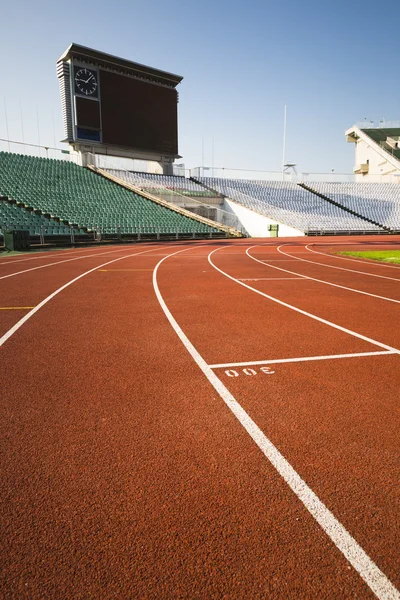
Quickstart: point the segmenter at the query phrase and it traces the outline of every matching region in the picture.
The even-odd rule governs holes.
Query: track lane
[[[131,250],[122,247],[112,254],[81,258],[75,262],[68,262],[56,265],[45,271],[31,271],[23,275],[23,286],[20,277],[12,278],[0,281],[1,299],[2,306],[6,307],[25,306],[36,306],[47,296],[60,286],[64,285],[73,278],[98,265],[118,257],[130,252],[139,252],[142,248],[132,248]],[[0,310],[0,335],[2,335],[21,318],[21,311],[13,311]]]
[[[0,267],[5,266],[11,266],[23,262],[30,262],[36,260],[41,260],[49,258],[63,257],[65,255],[74,255],[76,254],[93,252],[108,248],[116,247],[118,244],[110,244],[110,246],[98,245],[68,248],[65,248],[54,251],[50,250],[33,251],[11,256],[0,254]]]
[[[293,253],[288,245],[283,247],[278,246],[277,251],[284,256],[296,261],[297,265],[291,265],[297,273],[307,276],[317,278],[329,285],[342,285],[355,293],[375,295],[386,301],[399,302],[400,294],[400,278],[389,277],[365,272],[339,268],[335,266],[327,265],[315,260],[308,258],[304,258],[304,252],[299,252]],[[254,251],[259,253],[259,246],[250,248],[247,252],[248,255]]]
[[[286,261],[282,260],[282,264],[275,264],[275,260],[270,258],[270,253],[266,254],[263,252],[260,246],[251,246],[246,250],[246,254],[254,260],[293,276],[305,277],[324,285],[341,288],[347,291],[377,298],[384,301],[396,303],[400,303],[400,279],[387,278],[370,280],[366,278],[370,275],[366,273],[351,273],[346,270],[332,271],[327,266],[312,260],[307,260],[303,258],[304,252],[289,253],[288,246],[284,246],[285,250],[279,245],[277,250],[281,256],[286,257]]]
[[[342,487],[340,475],[332,482],[330,478],[332,459],[334,452],[338,447],[338,442],[341,438],[341,428],[336,429],[333,427],[330,432],[333,439],[329,440],[325,448],[324,439],[325,432],[324,427],[320,428],[318,419],[308,423],[308,427],[315,430],[319,436],[319,442],[316,448],[318,454],[319,450],[323,456],[313,462],[313,468],[324,469],[324,474],[319,483],[323,495],[329,498],[331,492],[338,497],[338,501],[334,506],[338,506],[338,510],[345,508],[349,505],[349,510],[340,511],[345,515],[349,514],[347,521],[353,529],[360,533],[360,524],[364,533],[363,539],[368,543],[368,529],[370,513],[369,509],[374,510],[378,505],[380,521],[378,517],[373,524],[376,528],[373,543],[369,539],[368,547],[389,570],[395,580],[398,579],[397,566],[397,559],[399,558],[397,546],[398,520],[398,513],[393,515],[394,508],[399,506],[396,503],[396,496],[393,492],[392,484],[397,485],[399,473],[397,465],[392,460],[392,472],[389,468],[380,472],[384,488],[377,498],[372,496],[375,500],[364,513],[360,520],[358,515],[363,506],[364,490],[365,486],[375,482],[377,469],[376,466],[379,461],[380,457],[372,452],[372,459],[369,455],[368,468],[365,469],[363,463],[363,454],[364,446],[356,446],[353,458],[357,459],[353,470],[352,475],[356,474],[355,481],[350,477],[346,479],[345,483]],[[387,420],[377,436],[374,420],[372,418],[372,427],[365,427],[365,432],[362,424],[357,434],[359,439],[368,447],[368,441],[364,437],[365,434],[368,439],[368,434],[373,433],[379,441],[379,434],[385,436],[386,430]],[[270,430],[271,420],[271,416],[269,409],[271,404],[268,400],[268,407],[266,410],[265,395],[267,392],[264,387],[262,391],[262,395],[259,400],[258,409],[261,410],[264,418],[263,422],[268,423]],[[397,431],[400,424],[400,417],[394,425],[392,421],[389,430],[392,435],[385,449],[392,455],[394,442],[398,445]],[[243,379],[249,382],[250,378],[242,374],[242,378],[231,378],[227,376],[224,379],[224,383],[228,386],[232,380],[238,385],[240,391],[240,382],[243,387]],[[256,381],[262,382],[266,385],[272,386],[275,379],[273,374],[270,376],[261,375]],[[288,422],[287,420],[288,414],[281,405],[278,415],[280,418],[284,414],[282,427],[287,429]],[[247,386],[247,396],[244,396],[254,413],[254,398],[250,394]],[[338,462],[341,475],[343,473],[343,468],[346,469],[346,462],[339,453]],[[357,359],[362,365],[362,370],[366,370],[368,363],[362,362],[367,359]],[[301,447],[304,442],[304,435],[297,438],[301,453]],[[321,410],[325,411],[325,415],[330,413],[325,401]],[[235,313],[239,312],[237,305],[232,302],[232,309]],[[333,381],[333,388],[340,388],[340,383]],[[294,435],[298,437],[297,422],[295,422]],[[318,367],[313,363],[310,370],[318,371]],[[377,378],[375,381],[375,392],[380,382]],[[290,402],[295,407],[298,399],[294,398],[293,403],[290,398]],[[398,360],[397,356],[388,357],[391,361]],[[397,379],[393,382],[393,391],[397,385]],[[367,406],[372,401],[373,396],[366,401]],[[292,390],[297,388],[292,379]],[[306,464],[310,457],[309,453],[305,458]],[[304,368],[303,365],[297,366],[294,367],[298,369]],[[178,319],[180,322],[182,314],[178,313]],[[293,365],[285,365],[286,368],[293,368]],[[187,274],[179,269],[183,277]],[[315,394],[315,390],[312,390],[311,399]],[[398,595],[394,590],[393,597],[398,597]],[[375,488],[370,488],[370,492],[374,493]],[[389,400],[389,409],[393,408],[393,402],[391,406]],[[382,534],[387,536],[382,542]],[[383,361],[387,357],[378,357]],[[386,412],[390,419],[390,410]],[[289,399],[285,396],[286,405]],[[166,286],[166,294],[170,295]],[[359,392],[358,381],[356,391]],[[343,377],[341,378],[342,386],[344,382]],[[168,280],[170,280],[170,271],[168,274]],[[290,432],[293,436],[293,427]],[[291,448],[291,454],[293,455],[293,448]],[[349,483],[349,487],[345,488],[347,483]],[[380,528],[376,525],[379,521]],[[270,388],[269,395],[273,391]],[[383,407],[378,407],[377,415],[379,413],[379,408]],[[389,517],[389,525],[386,519]],[[381,506],[379,500],[383,501]],[[245,375],[252,375],[250,372]],[[357,396],[351,399],[356,400]],[[343,426],[343,419],[340,425]],[[175,305],[175,315],[177,313]],[[325,369],[330,369],[325,365]],[[296,456],[296,451],[294,451],[294,456]],[[389,594],[388,598],[393,596]],[[355,487],[356,493],[353,492]],[[327,380],[330,382],[332,378]],[[361,481],[361,489],[359,486]],[[332,444],[333,448],[329,445]],[[311,470],[314,475],[316,474]]]
[[[360,264],[367,268],[372,272],[379,274],[384,274],[387,268],[392,269],[393,276],[397,276],[397,275],[394,269],[399,269],[400,266],[395,264],[389,264],[365,258],[365,259],[357,258],[349,256],[342,256],[337,254],[337,251],[334,251],[332,247],[328,247],[324,245],[308,244],[305,247],[307,251],[319,256],[319,260],[326,259],[333,259],[326,263],[346,267],[346,260],[349,267],[361,268]],[[377,249],[384,249],[388,250],[400,248],[400,242],[389,247],[382,247]],[[351,250],[373,250],[373,247],[369,248],[362,247],[353,249]],[[360,263],[357,265],[353,265],[350,263]],[[344,251],[349,248],[343,248]],[[388,275],[391,271],[387,271]]]
[[[216,252],[215,259],[219,262],[215,265],[224,269],[224,265],[233,267],[236,274],[236,279],[247,279],[247,272],[252,274],[252,278],[260,280],[242,282],[262,293],[274,296],[279,301],[290,304],[305,312],[309,312],[321,318],[395,348],[399,348],[398,331],[392,326],[398,317],[399,311],[397,304],[389,303],[372,297],[364,296],[348,291],[307,280],[300,283],[291,279],[286,282],[273,280],[277,273],[285,274],[275,268],[278,264],[280,268],[286,269],[286,262],[280,262],[276,264],[268,258],[268,264],[260,264],[250,259],[243,250],[243,257],[236,257],[235,262],[230,264],[229,251],[224,250]],[[292,271],[292,264],[291,259],[283,258],[291,266],[287,269]],[[257,277],[254,265],[258,265],[258,277]],[[294,277],[288,273],[286,277]]]
[[[8,375],[7,393],[0,407],[1,423],[4,432],[2,493],[4,517],[0,539],[6,559],[1,588],[7,597],[34,600],[45,597],[112,598],[241,597],[332,598],[374,597],[322,533],[219,400],[176,337],[159,308],[151,286],[151,271],[159,258],[148,255],[125,260],[134,271],[95,271],[67,289],[9,340],[2,361]]]

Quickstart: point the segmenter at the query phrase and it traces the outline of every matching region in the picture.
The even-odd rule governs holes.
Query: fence
[[[62,160],[69,162],[73,162],[76,164],[80,164],[78,155],[75,153],[70,151],[48,146],[44,146],[9,140],[0,138],[0,151],[13,153],[43,158]]]
[[[236,179],[258,181],[282,181],[290,183],[295,183],[311,181],[316,182],[356,182],[356,176],[352,173],[337,173],[333,172],[327,173],[296,172],[295,170],[277,171],[271,171],[235,169],[220,167],[210,167],[202,166],[189,170],[189,176],[196,178],[201,177],[209,177],[227,179]]]

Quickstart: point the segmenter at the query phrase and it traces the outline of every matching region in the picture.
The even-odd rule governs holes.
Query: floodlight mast
[[[286,143],[286,104],[284,107],[284,121],[283,140],[283,148],[282,167],[282,180],[284,180],[285,163]]]

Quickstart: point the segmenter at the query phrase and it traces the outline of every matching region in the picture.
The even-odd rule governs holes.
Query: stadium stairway
[[[243,237],[243,233],[235,228],[224,225],[201,216],[160,198],[140,188],[125,180],[114,175],[107,171],[89,164],[87,168],[94,172],[143,197],[189,218],[220,231],[231,237]]]
[[[377,226],[381,228],[385,231],[389,233],[393,233],[392,229],[357,212],[349,208],[327,196],[321,193],[314,189],[310,186],[303,183],[298,183],[299,186],[333,205],[337,206],[346,212],[363,220],[367,222]]]

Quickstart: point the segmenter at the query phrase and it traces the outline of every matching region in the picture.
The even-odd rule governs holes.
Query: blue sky
[[[382,6],[371,0],[360,0],[327,2],[310,0],[223,2],[214,1],[169,3],[164,0],[98,2],[85,4],[73,0],[68,2],[15,0],[4,4],[1,13],[2,31],[0,39],[0,138],[7,137],[5,113],[7,111],[9,138],[22,140],[21,111],[25,142],[53,145],[63,138],[56,61],[71,41],[184,76],[179,88],[179,150],[187,167],[191,168],[201,164],[203,146],[205,165],[213,162],[216,167],[255,169],[274,171],[281,170],[284,104],[287,104],[287,160],[297,163],[300,171],[325,172],[351,172],[355,147],[345,142],[344,130],[363,118],[400,120],[400,86],[398,74],[400,2],[388,0]]]

